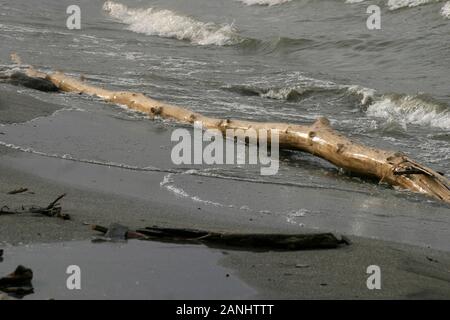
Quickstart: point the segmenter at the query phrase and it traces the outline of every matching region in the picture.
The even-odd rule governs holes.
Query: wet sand
[[[112,222],[118,222],[134,228],[155,225],[178,227],[193,227],[219,231],[246,232],[299,232],[298,228],[287,225],[278,225],[268,219],[234,219],[229,216],[223,218],[205,210],[191,209],[178,206],[161,198],[144,200],[73,187],[0,166],[1,175],[0,190],[1,203],[11,206],[22,204],[44,205],[52,201],[56,194],[67,191],[68,195],[62,202],[63,209],[73,217],[72,221],[29,215],[1,216],[0,233],[6,259],[0,266],[2,274],[10,273],[15,265],[22,262],[36,271],[35,291],[40,293],[31,298],[77,299],[84,298],[127,298],[131,288],[125,284],[133,280],[127,277],[118,278],[123,287],[117,285],[117,274],[103,275],[102,266],[113,254],[118,264],[125,260],[130,271],[139,279],[148,279],[155,275],[147,269],[137,267],[146,264],[150,267],[160,265],[167,255],[172,255],[174,250],[185,256],[190,256],[193,250],[204,252],[204,256],[193,264],[181,263],[174,258],[170,264],[178,272],[191,274],[198,269],[197,263],[208,265],[226,274],[220,266],[224,266],[238,279],[256,292],[246,297],[279,299],[312,298],[340,299],[357,298],[365,299],[380,298],[436,298],[445,299],[450,297],[450,253],[435,250],[351,236],[352,245],[334,250],[320,250],[289,252],[251,252],[227,250],[195,249],[191,246],[152,244],[139,244],[135,241],[125,244],[118,244],[117,251],[112,244],[89,245],[87,241],[97,234],[81,223],[85,222],[106,225]],[[102,275],[93,282],[99,285],[94,291],[82,291],[75,294],[63,289],[62,276],[43,275],[45,267],[59,268],[60,275],[67,263],[93,266],[95,274]],[[173,291],[157,290],[150,285],[143,285],[131,296],[138,299],[155,298],[166,298],[169,293],[178,298],[213,298],[205,285],[185,291],[186,286],[192,283],[180,277],[180,287],[172,287]],[[366,268],[373,264],[380,265],[382,272],[382,290],[368,290],[366,286]],[[216,297],[232,299],[236,294],[225,291],[229,278],[220,276],[213,285],[221,289]],[[35,194],[6,195],[6,192],[20,186],[26,186]],[[63,241],[76,252],[72,260],[71,254],[59,255]],[[168,268],[158,268],[158,277],[167,278],[175,271]],[[47,253],[38,260],[36,254]],[[73,240],[86,240],[83,242],[66,242]],[[302,230],[302,232],[313,232],[318,230]],[[96,256],[98,263],[90,260]],[[142,258],[152,256],[147,260]]]
[[[435,298],[448,299],[450,295],[450,254],[448,249],[446,215],[448,209],[435,204],[394,196],[383,202],[383,196],[394,192],[370,185],[361,187],[378,190],[360,195],[347,191],[304,189],[277,186],[186,175],[182,175],[178,183],[188,187],[209,201],[221,201],[234,206],[218,206],[177,195],[161,185],[168,171],[143,171],[45,156],[0,146],[0,204],[12,208],[28,205],[45,206],[62,193],[68,193],[62,202],[63,211],[71,215],[71,221],[26,214],[0,217],[0,242],[5,251],[5,261],[0,264],[0,275],[10,273],[16,264],[23,263],[35,270],[35,298],[75,299],[86,298],[126,298],[130,296],[141,299],[173,296],[181,298],[225,298],[248,297],[279,299],[312,298],[340,299],[417,298]],[[331,231],[348,235],[353,245],[333,250],[320,250],[289,252],[250,252],[132,241],[127,244],[90,245],[89,240],[96,234],[82,223],[108,225],[114,221],[135,229],[154,225],[231,232],[253,232],[304,233]],[[25,95],[25,100],[12,98],[0,104],[1,120],[3,124],[28,121],[40,116],[47,116],[59,108]],[[95,278],[89,278],[98,285],[94,291],[82,291],[74,295],[64,289],[63,274],[68,263],[92,266]],[[153,135],[148,143],[159,151],[153,155],[152,162],[162,166],[167,152],[167,138],[170,131],[162,129],[157,124],[145,128]],[[288,201],[313,206],[318,210],[304,217],[293,216],[294,224],[281,214],[261,209],[285,205]],[[204,284],[189,291],[193,279],[183,278],[182,274],[196,274],[200,265],[210,268],[215,286]],[[158,278],[170,279],[171,275],[180,274],[179,287],[173,286],[173,291],[153,288],[147,281],[156,275],[142,265],[155,268]],[[382,271],[382,290],[368,290],[366,269],[369,265],[379,265]],[[127,265],[111,275],[102,272],[105,261],[118,264],[127,260]],[[16,139],[13,126],[0,127],[0,140]],[[43,143],[64,144],[64,131],[53,132],[54,138]],[[196,252],[201,256],[191,263],[180,263],[174,255],[189,257]],[[31,131],[22,137],[38,144],[43,141]],[[135,278],[146,279],[139,288],[127,287]],[[6,193],[25,186],[30,191],[12,196]],[[45,266],[52,267],[59,276],[44,275]],[[239,205],[245,201],[257,210],[243,210]],[[116,284],[118,275],[128,269],[134,277],[122,276]],[[377,215],[372,215],[368,208],[376,208]],[[374,236],[395,241],[375,240]],[[27,112],[31,103],[35,113]],[[319,191],[321,201],[313,197]],[[76,262],[68,258],[73,252]],[[213,287],[220,289],[211,295]]]
[[[13,269],[18,265],[33,266],[34,278],[32,282],[35,288],[35,293],[24,298],[27,299],[172,299],[231,299],[251,299],[257,292],[233,274],[234,270],[220,266],[219,261],[223,256],[222,252],[210,250],[202,246],[188,246],[141,241],[130,241],[126,243],[90,243],[88,240],[48,244],[38,244],[16,247],[7,247],[1,270]],[[80,289],[67,289],[67,280],[70,274],[66,273],[68,267],[74,265],[80,267]]]

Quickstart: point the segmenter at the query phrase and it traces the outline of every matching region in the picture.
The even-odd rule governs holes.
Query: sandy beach
[[[5,272],[11,270],[18,264],[23,264],[35,269],[35,294],[28,298],[46,299],[121,298],[125,296],[137,299],[164,298],[197,299],[221,298],[298,299],[447,299],[450,294],[449,280],[450,254],[446,252],[351,236],[352,245],[332,250],[318,250],[291,252],[251,252],[228,250],[220,250],[176,245],[178,255],[173,252],[175,245],[147,244],[135,239],[128,244],[89,244],[91,238],[97,234],[85,226],[83,222],[106,225],[112,222],[118,222],[133,228],[156,225],[176,227],[194,227],[217,231],[266,232],[299,232],[298,228],[255,217],[252,221],[239,219],[218,222],[217,216],[206,210],[190,209],[176,206],[161,199],[152,199],[145,201],[135,198],[74,187],[20,172],[1,165],[2,178],[0,189],[2,203],[12,206],[20,204],[47,204],[56,193],[67,192],[68,196],[63,202],[64,211],[70,213],[72,221],[29,215],[1,217],[0,232],[5,252],[5,261],[1,263],[1,270]],[[145,286],[145,279],[155,273],[148,271],[167,260],[166,255],[171,254],[173,263],[186,261],[186,256],[199,251],[205,254],[184,265],[178,273],[195,274],[200,266],[209,265],[211,269],[218,269],[219,276],[211,280],[201,273],[195,276],[196,281],[181,278],[177,284],[172,283],[161,289],[152,285]],[[65,288],[65,270],[68,262],[85,265],[90,274],[88,289],[73,293]],[[368,290],[366,268],[375,263],[383,269],[382,290]],[[122,272],[131,272],[127,278],[112,271],[109,278],[104,273],[112,247],[118,247],[112,259],[113,264],[130,266]],[[4,195],[18,186],[26,186],[36,194]],[[174,275],[171,269],[160,268],[157,277],[169,278]],[[112,291],[112,284],[118,282],[128,289],[120,293]],[[60,255],[61,243],[68,243],[65,255]],[[235,282],[237,287],[227,293],[229,282]],[[139,281],[144,283],[138,290],[132,285]],[[216,296],[211,296],[212,287],[219,292]],[[132,266],[142,266],[136,271]],[[47,267],[56,271],[48,273]],[[232,281],[225,274],[232,274]],[[301,229],[301,232],[315,232]],[[38,253],[46,252],[49,256]]]
[[[450,296],[449,280],[450,253],[434,249],[349,235],[352,245],[330,250],[314,250],[291,252],[254,252],[212,249],[203,246],[158,244],[132,240],[128,243],[110,244],[90,244],[90,240],[98,234],[83,223],[107,226],[114,222],[136,229],[154,225],[172,227],[205,229],[211,231],[265,233],[311,233],[323,231],[292,224],[272,214],[226,208],[212,206],[206,203],[184,200],[183,204],[173,201],[175,195],[165,190],[160,184],[165,172],[143,172],[54,158],[21,151],[1,146],[1,161],[0,202],[11,208],[27,205],[46,205],[61,193],[68,193],[62,201],[63,210],[73,218],[69,221],[28,214],[1,216],[0,233],[6,258],[0,265],[3,273],[12,269],[14,265],[23,264],[35,269],[36,294],[28,298],[44,299],[119,298],[125,296],[142,299],[175,297],[184,299],[197,298],[206,299],[216,297],[231,299],[238,297],[272,299],[375,299],[432,298],[445,299]],[[129,287],[122,295],[114,291],[109,281],[131,284],[147,279],[152,273],[148,270],[166,261],[168,254],[174,262],[183,261],[196,251],[204,254],[183,266],[179,273],[193,274],[201,266],[208,265],[219,275],[212,280],[200,273],[196,275],[197,280],[181,279],[179,283],[166,286],[164,290],[151,286]],[[11,103],[24,97],[9,93],[8,104],[1,103],[2,121],[25,122],[53,111],[48,104],[33,100],[22,103]],[[64,278],[68,262],[89,266],[91,274],[89,290],[72,293],[64,287]],[[378,264],[383,270],[382,290],[369,290],[366,285],[368,265]],[[112,259],[111,264],[148,267],[135,270],[131,267],[129,277],[121,278],[112,272],[110,277],[102,276],[107,259]],[[170,269],[160,268],[157,273],[164,279],[174,273]],[[20,111],[32,104],[36,113],[42,105],[46,107],[38,114]],[[13,195],[6,193],[24,186],[30,191]],[[43,270],[48,266],[59,272],[59,277]],[[228,182],[216,179],[215,184],[226,188]],[[61,247],[68,247],[63,256],[59,254]],[[217,289],[217,296],[211,296],[212,287]],[[212,197],[203,190],[202,197]],[[106,257],[97,261],[92,257]],[[238,186],[244,182],[232,182]],[[262,188],[254,183],[253,188]],[[332,227],[324,231],[335,231]],[[178,253],[173,253],[174,245]]]

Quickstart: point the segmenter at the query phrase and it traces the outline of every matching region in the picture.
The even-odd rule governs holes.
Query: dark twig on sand
[[[66,196],[66,194],[62,194],[57,198],[46,207],[32,206],[28,208],[24,206],[18,209],[12,210],[7,206],[2,207],[0,210],[0,215],[8,215],[28,213],[32,213],[41,214],[50,217],[55,217],[60,218],[64,220],[70,220],[70,216],[68,214],[62,213],[62,208],[59,202],[62,198]]]
[[[48,205],[46,209],[49,210],[53,208],[58,205],[58,201],[62,199],[62,198],[66,196],[66,194],[63,194],[58,197],[58,198]]]
[[[18,214],[22,213],[22,212],[18,210],[12,211],[8,206],[4,206],[0,208],[0,215],[7,215]]]
[[[64,195],[61,195],[46,207],[45,208],[39,207],[32,207],[28,210],[32,213],[35,213],[42,214],[49,217],[56,217],[61,218],[64,220],[70,220],[70,216],[67,214],[61,213],[62,209],[58,201],[62,199],[62,198],[66,196],[66,194],[62,194]]]
[[[18,189],[13,190],[7,193],[10,195],[13,195],[22,193],[28,191],[28,188],[20,188]]]

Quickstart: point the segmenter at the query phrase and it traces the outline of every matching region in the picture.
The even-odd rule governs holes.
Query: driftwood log
[[[186,243],[187,242],[204,244],[211,247],[224,248],[232,248],[252,250],[279,250],[286,251],[301,250],[324,249],[333,249],[343,245],[351,244],[348,239],[341,236],[337,236],[332,233],[278,234],[247,234],[225,233],[214,232],[192,229],[162,228],[155,226],[137,230],[138,233],[143,234],[151,240],[155,240]]]
[[[203,244],[210,247],[219,248],[236,249],[258,251],[266,251],[270,250],[283,251],[309,250],[318,249],[334,249],[344,245],[349,245],[350,241],[346,237],[334,235],[333,233],[315,233],[293,234],[274,234],[252,233],[245,234],[213,232],[202,230],[178,228],[166,228],[154,226],[134,231],[128,231],[122,235],[117,239],[112,238],[111,240],[131,239],[148,240],[184,244]],[[106,235],[111,234],[117,234],[117,231],[127,230],[119,225],[113,224],[108,228],[97,225],[91,226],[93,230],[98,231]]]
[[[223,119],[208,117],[191,111],[185,108],[164,103],[150,98],[140,93],[112,91],[90,85],[85,82],[66,75],[62,72],[42,73],[30,67],[27,72],[28,77],[40,79],[50,82],[61,91],[79,93],[97,97],[111,103],[125,105],[131,109],[145,113],[153,117],[158,116],[162,118],[175,120],[184,123],[190,123],[201,122],[204,129],[217,129],[225,134],[227,129],[242,130],[254,128],[258,133],[260,129],[267,130],[269,138],[272,130],[276,130],[279,135],[280,148],[285,149],[305,151],[322,158],[347,171],[359,175],[377,179],[381,183],[385,183],[415,192],[425,194],[450,204],[450,183],[448,179],[434,170],[411,159],[403,153],[381,150],[365,146],[352,141],[332,129],[329,122],[326,118],[320,118],[314,123],[308,126],[285,123],[273,123]],[[13,56],[13,60],[20,62],[18,56]]]

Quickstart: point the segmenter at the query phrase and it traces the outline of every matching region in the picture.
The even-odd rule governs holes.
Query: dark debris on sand
[[[20,299],[27,295],[34,293],[34,289],[31,282],[33,278],[33,271],[26,267],[19,265],[14,272],[0,279],[0,291],[5,293],[13,297]]]
[[[62,213],[62,208],[59,201],[67,195],[65,194],[59,196],[52,202],[46,207],[34,206],[29,207],[23,206],[17,209],[11,209],[7,206],[3,206],[0,210],[0,215],[10,215],[27,213],[31,213],[40,214],[49,217],[55,217],[60,218],[64,220],[71,220],[70,215],[66,214],[67,213]]]

